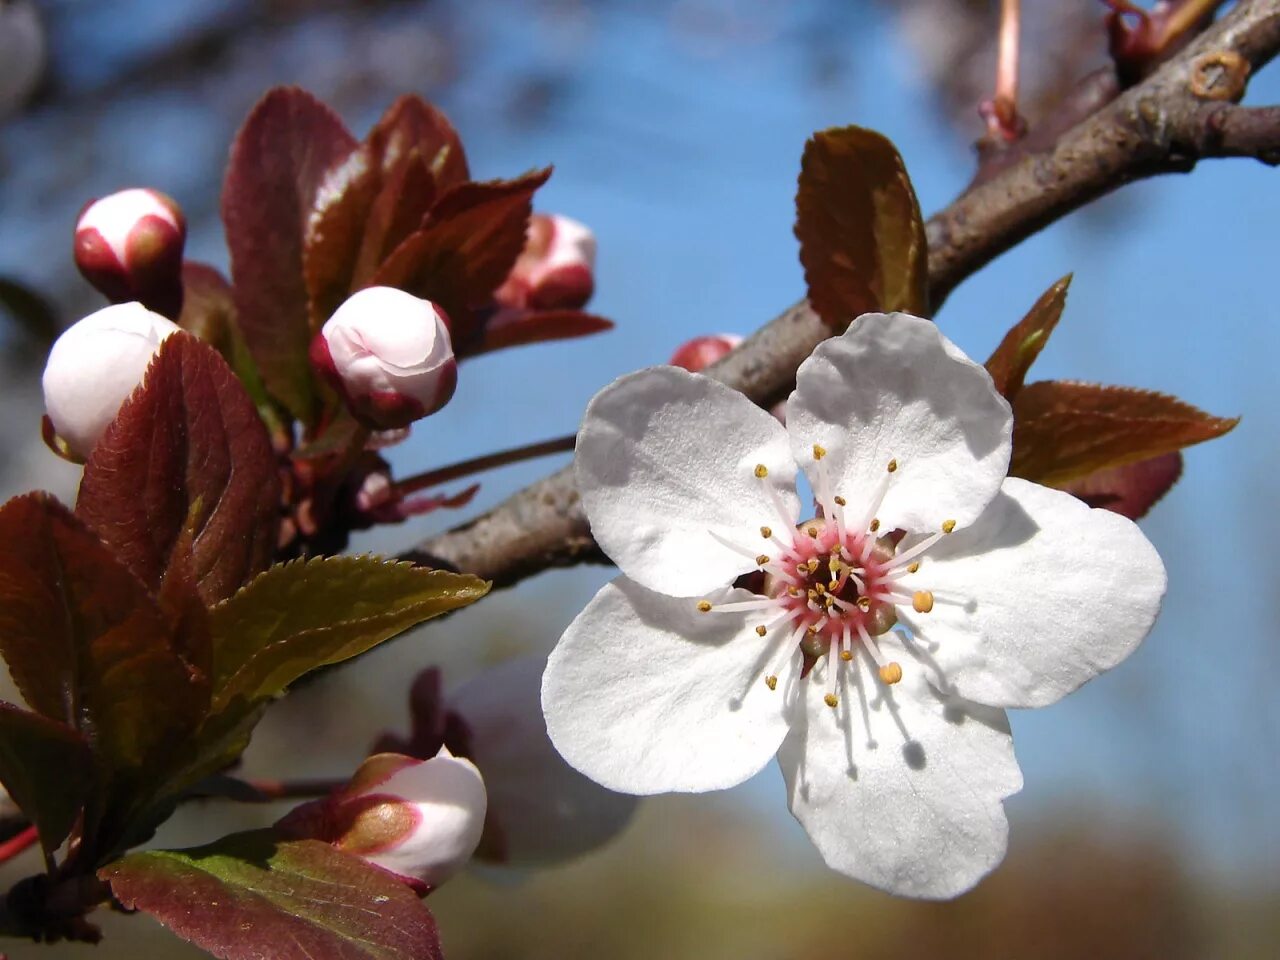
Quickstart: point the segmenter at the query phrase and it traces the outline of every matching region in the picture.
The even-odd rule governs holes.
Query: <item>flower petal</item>
[[[1167,585],[1164,566],[1154,548],[1133,522],[1108,510],[1090,508],[1070,494],[1011,477],[976,523],[945,538],[926,554],[919,573],[907,576],[940,598],[929,614],[910,616],[910,623],[947,683],[962,697],[998,706],[1032,707],[1050,704],[1127,657],[1150,631]]]
[[[654,367],[623,377],[602,390],[589,404],[578,436],[576,463],[578,485],[595,538],[624,574],[649,588],[674,596],[698,596],[757,568],[749,551],[761,544],[759,526],[793,524],[798,518],[794,465],[783,428],[769,415],[737,392],[709,378],[672,367]],[[770,501],[765,485],[772,487],[791,516],[783,519]],[[723,545],[712,532],[746,548],[742,552]],[[756,478],[757,464],[767,467],[768,479]]]
[[[820,663],[806,683],[806,719],[797,721],[778,754],[787,787],[790,807],[830,868],[895,894],[929,898],[951,898],[969,889],[1003,858],[1007,844],[1007,821],[1000,801],[1020,789],[1022,782],[1005,713],[939,694],[916,668],[891,689],[878,682],[874,666],[864,652],[840,668],[846,677],[856,668],[855,682],[843,681],[839,707],[834,710],[823,704],[825,663]],[[886,653],[896,653],[892,639],[880,638]]]
[[[699,792],[732,787],[758,772],[775,753],[788,727],[784,699],[792,675],[799,670],[800,656],[796,650],[779,666],[781,632],[760,638],[752,628],[761,618],[744,613],[699,613],[693,601],[657,594],[622,576],[602,588],[564,633],[549,659],[542,686],[542,704],[551,741],[570,764],[603,786],[626,793]],[[709,597],[714,602],[753,599],[750,593],[734,588]],[[767,666],[779,675],[778,690],[770,690],[762,679]]]
[[[637,804],[636,798],[604,789],[568,765],[549,741],[540,705],[540,687],[546,661],[543,657],[529,656],[509,660],[480,674],[449,697],[449,707],[460,715],[466,727],[468,748],[484,777],[495,834],[493,848],[480,850],[506,865],[543,864],[570,859],[605,843],[626,827]]]
[[[933,323],[905,314],[864,314],[841,336],[824,341],[799,368],[796,387],[787,404],[787,426],[796,458],[819,490],[812,445],[822,445],[833,494],[845,497],[855,517],[867,509],[891,459],[898,462],[877,515],[885,529],[932,532],[948,519],[963,527],[973,521],[996,493],[1006,473],[1010,454],[1012,418],[1008,403],[997,393],[988,374],[941,334]]]

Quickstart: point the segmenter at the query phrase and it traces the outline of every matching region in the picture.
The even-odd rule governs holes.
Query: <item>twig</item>
[[[543,456],[573,451],[577,435],[568,435],[474,458],[403,479],[392,484],[395,495],[403,496],[480,472]]]
[[[1235,56],[1254,72],[1280,51],[1280,0],[1241,0],[1227,14],[1145,80],[1105,104],[1035,153],[1025,154],[989,178],[975,184],[927,223],[931,301],[936,307],[964,279],[1041,228],[1126,183],[1160,174],[1190,171],[1200,158],[1249,155],[1273,164],[1280,148],[1280,133],[1272,109],[1237,108],[1194,92],[1207,67]],[[547,568],[607,560],[593,541],[574,486],[572,468],[566,468],[526,488],[471,522],[423,542],[406,556],[425,563],[470,572],[505,587]],[[770,322],[706,372],[767,407],[791,390],[797,366],[829,332],[803,301]],[[1239,99],[1244,90],[1242,77],[1219,71],[1216,95],[1227,101]]]
[[[37,828],[33,825],[29,825],[21,831],[0,844],[0,864],[6,863],[11,859],[37,843],[39,838]]]

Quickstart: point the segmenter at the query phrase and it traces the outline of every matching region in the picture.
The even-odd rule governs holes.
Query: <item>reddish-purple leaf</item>
[[[817,132],[805,145],[798,187],[796,232],[811,306],[826,323],[841,331],[861,313],[903,311],[921,316],[927,313],[927,249],[923,223],[914,191],[898,151],[888,139],[870,130],[851,126]]]
[[[131,854],[99,871],[123,906],[147,912],[180,937],[225,960],[437,960],[442,956],[435,922],[429,910],[404,883],[385,872],[317,840],[283,841],[268,829],[229,836],[208,846],[180,851],[157,850]]]
[[[550,167],[513,180],[461,184],[443,195],[433,208],[422,228],[408,237],[391,254],[371,279],[372,284],[397,287],[442,305],[457,325],[462,323],[470,310],[490,302],[494,290],[503,282],[524,246],[533,193],[550,177]]]
[[[43,716],[78,728],[110,768],[138,767],[182,740],[202,715],[205,706],[189,687],[187,669],[171,645],[171,631],[162,614],[143,586],[81,521],[48,495],[35,493],[15,498],[0,508],[0,650],[25,701]]]
[[[298,88],[278,88],[268,93],[251,112],[233,144],[221,202],[240,328],[269,392],[305,424],[316,414],[313,381],[307,352],[311,336],[303,268],[304,235],[321,185],[329,171],[344,162],[356,147],[356,142],[330,108]]]
[[[577,310],[521,310],[506,308],[497,311],[484,323],[479,331],[481,338],[476,345],[455,342],[455,350],[464,354],[482,353],[514,346],[584,336],[613,329],[614,324],[603,317]]]
[[[184,294],[182,311],[177,321],[180,327],[212,346],[225,356],[229,354],[235,312],[233,290],[226,278],[214,267],[200,262],[185,261],[182,268]]]
[[[1068,275],[1059,280],[1042,295],[1018,324],[1011,328],[985,365],[998,391],[1011,401],[1021,389],[1030,367],[1041,351],[1057,324],[1064,309],[1067,293],[1072,277]]]
[[[1065,381],[1043,381],[1024,386],[1014,400],[1014,432],[1010,474],[1058,488],[1100,471],[1150,459],[1224,434],[1235,426],[1239,418],[1217,418],[1170,396],[1152,391]]]
[[[1183,466],[1181,453],[1176,451],[1115,468],[1098,471],[1067,484],[1064,489],[1094,507],[1102,507],[1135,520],[1145,515],[1168,491],[1180,477]]]
[[[135,391],[99,441],[85,468],[76,511],[151,590],[157,591],[175,544],[184,531],[190,529],[195,581],[207,605],[224,598],[270,564],[276,544],[280,493],[276,462],[266,430],[241,383],[215,350],[187,334],[177,334],[164,342],[139,389]]]
[[[76,730],[0,700],[0,782],[21,810],[37,827],[43,848],[48,852],[55,850],[69,834],[91,790],[92,758],[87,742]]]
[[[400,97],[376,124],[360,147],[327,177],[318,197],[317,209],[308,226],[304,259],[313,330],[317,329],[351,292],[369,284],[370,279],[393,249],[420,227],[433,203],[445,191],[468,180],[467,163],[460,139],[444,115],[416,95]]]

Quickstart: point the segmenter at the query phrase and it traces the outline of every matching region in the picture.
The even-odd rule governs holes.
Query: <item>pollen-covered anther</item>
[[[776,690],[778,679],[776,675],[769,675],[764,678],[764,681],[767,687],[771,690]]]
[[[754,474],[757,478],[762,479],[768,477],[769,473],[768,468],[763,464],[757,464],[754,469]]]
[[[916,573],[920,568],[920,561],[914,561],[906,568],[908,573]]]
[[[827,455],[826,449],[820,445],[815,443],[813,446],[813,455],[815,460],[820,460]]]
[[[773,532],[771,528],[767,526],[762,526],[760,529],[760,533],[763,538],[768,539],[773,536]]]
[[[914,610],[919,613],[928,613],[933,609],[934,603],[934,599],[933,594],[929,591],[917,591],[913,594],[912,601],[912,605]]]
[[[886,470],[890,473],[896,472],[898,468],[898,462],[896,459],[892,459],[888,462]]]
[[[853,660],[853,655],[852,651],[846,649],[841,651],[840,656],[845,662],[849,662]]]
[[[863,596],[857,599],[856,604],[862,612],[866,612],[870,609],[871,603],[870,598]]]
[[[839,701],[836,695],[832,693],[827,693],[824,697],[824,701],[827,706],[833,709],[837,708]]]
[[[841,496],[837,495],[833,497],[834,503],[842,507],[847,506],[847,500]]]
[[[890,685],[900,682],[903,676],[903,672],[901,666],[897,661],[890,662],[879,668],[878,673],[880,678],[883,683]]]
[[[770,557],[764,554],[760,554],[755,558],[757,566],[764,566],[770,562]]]
[[[950,534],[956,529],[956,521],[953,519],[949,519],[944,521],[941,528],[943,533]]]
[[[869,526],[870,532],[877,532],[881,527],[880,520],[877,518],[872,520]]]
[[[712,604],[706,600],[699,600],[696,606],[699,612],[706,613],[712,611]]]
[[[763,625],[759,625],[754,629],[758,636],[762,637],[766,636],[767,632],[767,628]]]

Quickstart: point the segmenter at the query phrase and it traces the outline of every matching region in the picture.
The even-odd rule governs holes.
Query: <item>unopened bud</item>
[[[578,309],[585,305],[593,293],[596,243],[593,233],[582,223],[560,215],[535,214],[530,218],[525,247],[507,279],[494,295],[501,305],[517,308],[556,309]]]
[[[75,323],[54,342],[44,371],[42,382],[46,411],[54,429],[72,453],[85,460],[126,399],[141,382],[149,364],[164,339],[180,330],[175,324],[136,302],[108,306]]]
[[[370,287],[353,294],[329,319],[311,343],[311,358],[315,367],[335,388],[358,419],[375,430],[401,428],[442,408],[452,396],[456,386],[457,370],[445,314],[436,304],[391,287]]]
[[[177,318],[182,302],[182,260],[186,234],[185,219],[177,203],[162,193],[149,189],[134,188],[121,191],[90,203],[77,220],[74,244],[75,262],[85,278],[113,302],[139,301],[146,306],[171,318]]]
[[[719,360],[740,344],[743,338],[734,334],[717,334],[697,337],[682,344],[673,354],[669,363],[695,373],[699,372]]]
[[[442,747],[436,756],[425,761],[390,752],[367,757],[346,788],[329,797],[297,808],[279,822],[278,828],[287,835],[324,840],[402,878],[422,894],[436,888],[461,868],[471,857],[481,838],[487,807],[485,784],[475,765]]]

